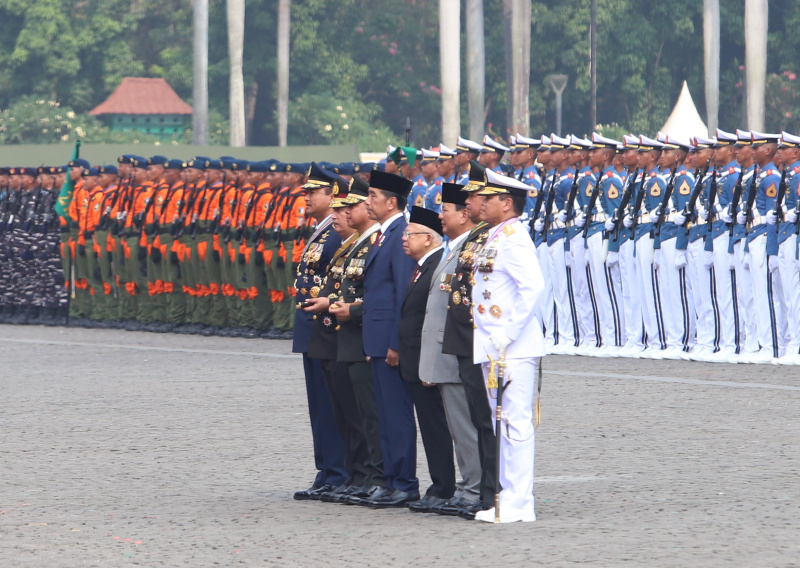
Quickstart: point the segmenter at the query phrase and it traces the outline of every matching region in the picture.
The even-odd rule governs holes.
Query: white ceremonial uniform
[[[532,410],[535,388],[535,372],[538,358],[545,355],[544,337],[536,316],[536,307],[544,291],[544,283],[533,244],[524,227],[516,217],[489,230],[489,236],[482,250],[478,253],[473,274],[474,362],[482,364],[485,380],[488,376],[490,354],[495,360],[499,355],[491,340],[492,333],[504,334],[511,342],[506,351],[506,387],[503,398],[503,423],[499,481],[503,489],[500,494],[501,520],[509,516],[527,516],[531,521],[534,514],[534,499],[533,495],[535,435]],[[486,389],[493,415],[496,407],[496,392]]]

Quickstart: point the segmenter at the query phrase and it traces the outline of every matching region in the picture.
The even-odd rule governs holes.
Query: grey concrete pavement
[[[546,359],[542,424],[537,432],[535,524],[493,526],[451,518],[292,500],[293,491],[307,487],[314,475],[301,360],[289,352],[291,342],[210,338],[76,329],[0,326],[0,567],[121,566],[575,566],[795,566],[800,564],[800,369],[765,366],[733,366],[682,362],[553,357]],[[420,444],[419,469],[422,485],[429,483]]]

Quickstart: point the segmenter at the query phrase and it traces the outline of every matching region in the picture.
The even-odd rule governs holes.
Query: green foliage
[[[796,132],[800,129],[800,86],[797,75],[793,72],[787,70],[780,74],[773,73],[767,78],[765,102],[766,106],[766,127],[771,132],[779,132],[783,131]]]
[[[354,143],[366,151],[402,141],[406,116],[412,119],[412,142],[419,146],[441,143],[438,0],[294,0],[291,14],[290,141],[298,143]],[[58,113],[70,108],[91,137],[111,141],[120,136],[85,115],[127,76],[164,77],[185,101],[192,103],[192,3],[185,0],[0,0],[0,109],[4,109],[2,140],[8,142],[54,137],[26,119],[31,101],[55,101]],[[704,114],[702,34],[702,3],[696,0],[598,0],[598,122],[624,130],[653,134],[665,121],[679,93],[682,82],[686,79],[697,107]],[[585,0],[532,0],[530,116],[532,134],[549,133],[555,125],[555,98],[546,76],[553,73],[566,73],[570,78],[563,96],[563,131],[589,133],[589,3]],[[250,139],[251,144],[276,144],[276,0],[248,0],[246,5],[244,67],[246,90],[256,96]],[[769,73],[767,126],[800,129],[800,106],[795,101],[795,83],[781,72],[800,69],[800,4],[795,0],[770,0]],[[720,0],[721,25],[720,126],[729,131],[741,125],[744,48],[742,0]],[[506,138],[506,81],[503,0],[484,0],[487,128],[490,134]],[[225,1],[211,0],[209,8],[209,104],[212,112],[211,139],[226,144],[229,86]],[[466,70],[462,71],[462,130],[466,132]],[[347,114],[348,130],[335,121],[337,105]],[[10,117],[24,119],[28,131],[8,122]]]

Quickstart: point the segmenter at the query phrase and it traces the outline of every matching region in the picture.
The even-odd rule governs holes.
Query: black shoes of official
[[[459,510],[458,515],[463,518],[469,520],[474,520],[477,512],[491,509],[493,506],[483,502],[477,501],[479,502],[471,502],[468,506],[463,508]]]
[[[322,494],[333,491],[335,487],[329,484],[325,484],[321,486],[313,486],[306,490],[294,492],[294,500],[320,500]]]
[[[398,490],[393,491],[372,499],[367,500],[361,504],[374,509],[393,508],[405,508],[408,503],[421,500],[418,492],[406,492]]]
[[[434,507],[440,507],[449,500],[431,495],[427,495],[416,501],[409,502],[407,506],[410,511],[418,513],[432,513]]]
[[[447,516],[459,516],[459,511],[471,506],[474,502],[458,497],[454,497],[430,508],[429,512]]]

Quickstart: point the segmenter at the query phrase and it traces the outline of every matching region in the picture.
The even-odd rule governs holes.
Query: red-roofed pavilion
[[[134,130],[151,134],[167,136],[183,133],[187,116],[192,114],[192,107],[183,101],[163,78],[129,78],[124,79],[111,95],[102,103],[90,111],[90,115],[102,117],[113,131],[129,131]]]

